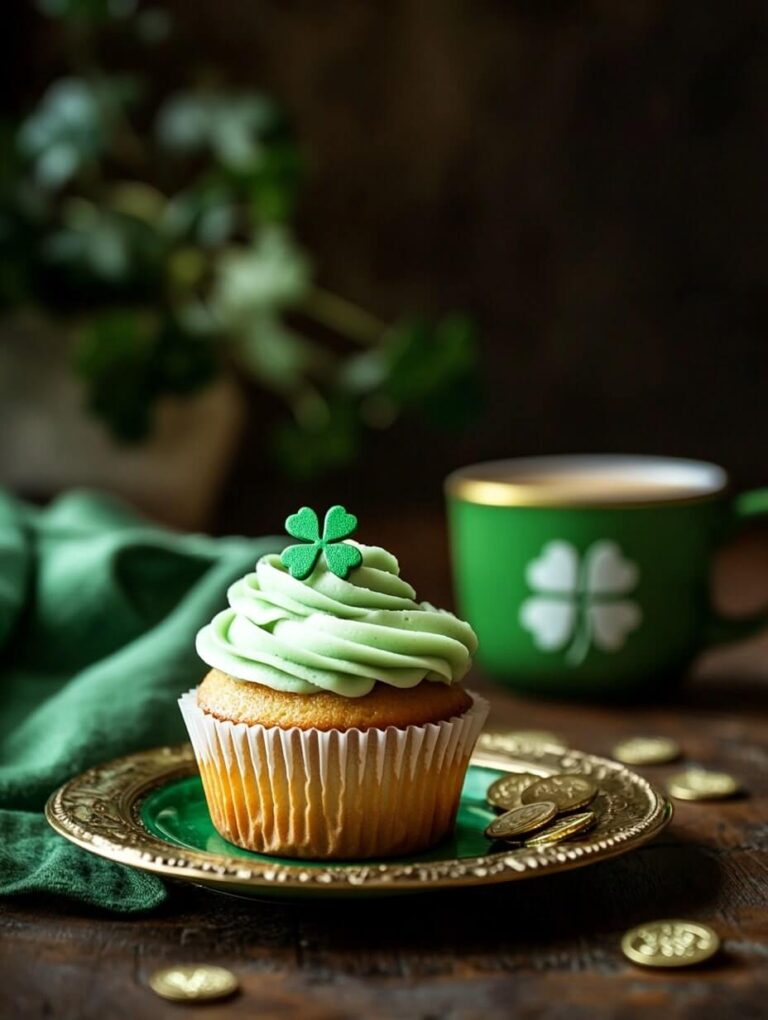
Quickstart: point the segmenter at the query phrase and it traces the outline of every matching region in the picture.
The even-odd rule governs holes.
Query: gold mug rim
[[[504,458],[467,465],[450,473],[444,483],[446,497],[482,506],[579,509],[646,509],[670,506],[687,506],[719,500],[731,491],[731,480],[726,470],[714,462],[696,459],[646,454],[559,454],[528,457]],[[646,499],[629,497],[600,498],[599,494],[576,496],[564,486],[560,488],[550,481],[543,483],[534,479],[520,480],[513,477],[487,477],[492,468],[501,471],[506,466],[510,472],[535,465],[550,465],[550,475],[556,472],[558,462],[564,472],[564,466],[620,466],[622,462],[647,467],[654,464],[712,473],[718,480],[711,488],[698,492],[663,495]]]

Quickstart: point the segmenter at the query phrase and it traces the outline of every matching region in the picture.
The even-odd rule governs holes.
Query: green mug
[[[479,636],[478,664],[512,686],[532,692],[581,697],[638,695],[682,675],[696,654],[713,643],[746,637],[768,623],[766,616],[735,620],[718,617],[710,605],[710,567],[713,554],[740,521],[768,513],[768,488],[732,497],[727,474],[720,466],[704,462],[647,456],[596,455],[528,458],[491,462],[456,470],[446,482],[453,569],[460,610]]]

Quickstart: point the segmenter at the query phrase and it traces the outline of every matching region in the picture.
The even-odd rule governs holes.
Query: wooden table
[[[690,761],[725,769],[742,779],[749,794],[742,799],[710,804],[677,804],[674,822],[657,841],[625,857],[582,870],[486,890],[334,905],[247,901],[174,885],[167,903],[149,917],[123,919],[64,903],[28,899],[0,902],[0,1017],[136,1020],[197,1014],[204,1017],[401,1018],[545,1017],[549,1020],[647,1017],[653,1009],[658,1017],[743,1020],[768,1016],[768,638],[705,658],[695,679],[664,705],[627,708],[585,706],[523,700],[474,678],[493,697],[492,727],[552,729],[578,747],[605,754],[624,734],[666,734],[680,740]],[[622,932],[640,921],[673,916],[704,920],[726,940],[722,956],[699,969],[665,973],[638,969],[623,959],[618,946]],[[195,1008],[164,1003],[145,986],[148,975],[161,963],[219,961],[237,972],[243,991],[230,1001]],[[720,566],[718,582],[733,609],[748,610],[768,594],[768,540],[756,534],[732,550]],[[441,529],[413,521],[408,575],[425,595],[448,597]],[[640,770],[661,782],[671,767]],[[378,537],[397,548],[395,533]]]

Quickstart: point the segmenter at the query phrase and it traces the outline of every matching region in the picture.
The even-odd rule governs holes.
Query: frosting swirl
[[[196,651],[207,664],[242,680],[254,681],[280,691],[305,694],[327,691],[354,698],[369,693],[377,681],[399,688],[412,688],[425,679],[448,684],[462,680],[478,643],[472,628],[453,614],[416,599],[415,590],[400,577],[397,559],[382,548],[349,542],[360,550],[363,563],[345,581],[327,569],[322,557],[305,581],[292,577],[277,554],[261,557],[254,571],[234,583],[227,592],[229,605],[197,634]]]

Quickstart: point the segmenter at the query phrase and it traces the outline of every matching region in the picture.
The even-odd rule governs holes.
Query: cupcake
[[[321,536],[317,515],[307,507],[287,519],[286,529],[299,543],[260,559],[255,570],[229,587],[228,606],[197,634],[197,651],[210,670],[200,685],[180,698],[180,706],[192,741],[213,823],[225,839],[248,850],[297,858],[358,859],[414,853],[441,841],[453,828],[467,763],[487,713],[487,703],[461,686],[477,644],[471,627],[450,613],[416,600],[414,589],[399,576],[398,561],[386,550],[349,541],[358,521],[341,506],[329,509]]]

